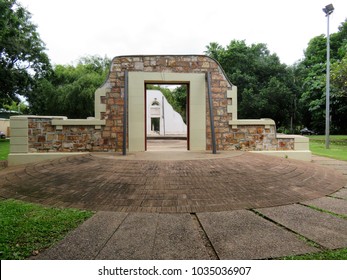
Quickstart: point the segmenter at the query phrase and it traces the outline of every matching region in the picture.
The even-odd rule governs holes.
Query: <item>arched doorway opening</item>
[[[145,87],[145,151],[176,151],[189,150],[189,83],[168,83],[146,82]]]

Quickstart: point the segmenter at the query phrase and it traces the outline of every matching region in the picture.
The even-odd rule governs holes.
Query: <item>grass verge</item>
[[[297,256],[291,256],[283,258],[285,260],[347,260],[347,248],[343,248],[341,249],[333,250],[329,250],[317,253],[314,253]]]
[[[341,160],[347,161],[347,135],[331,135],[330,138],[330,148],[328,149],[325,148],[325,136],[323,135],[315,135],[311,136],[308,136],[310,140],[310,149],[312,153],[316,155],[323,156],[336,159]]]
[[[10,143],[9,139],[0,139],[0,160],[7,160],[10,149]]]
[[[15,260],[26,259],[31,256],[37,254],[42,250],[52,245],[65,237],[68,232],[75,228],[88,218],[94,214],[90,211],[84,211],[73,209],[65,209],[45,207],[38,205],[9,199],[0,201],[0,259],[4,260],[7,259]]]

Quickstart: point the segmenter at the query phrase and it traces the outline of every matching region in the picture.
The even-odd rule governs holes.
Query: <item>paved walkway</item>
[[[59,243],[34,258],[41,259],[265,259],[347,247],[347,163],[318,157],[314,157],[313,163],[309,163],[254,154],[238,152],[213,155],[205,153],[191,153],[186,151],[136,153],[125,157],[114,154],[102,154],[73,157],[47,162],[1,170],[0,197],[13,198],[56,206],[73,207],[96,210],[96,214]],[[323,209],[328,212],[316,210]]]

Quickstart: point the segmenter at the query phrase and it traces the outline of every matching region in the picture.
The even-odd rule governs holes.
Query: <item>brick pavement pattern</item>
[[[214,158],[210,156],[204,159],[172,160],[132,160],[130,156],[125,158],[90,155],[73,156],[61,159],[5,169],[0,171],[0,196],[4,198],[12,198],[49,205],[85,209],[124,212],[192,213],[201,212],[211,212],[270,207],[294,203],[318,198],[332,193],[345,186],[345,178],[339,173],[329,168],[322,167],[316,164],[249,153],[230,152],[223,156]]]

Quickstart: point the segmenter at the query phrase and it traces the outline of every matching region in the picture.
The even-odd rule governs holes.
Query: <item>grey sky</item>
[[[99,54],[97,55],[112,57],[120,55],[143,54],[202,54],[206,50],[205,46],[214,41],[224,46],[234,39],[239,40],[246,40],[247,44],[258,43],[266,43],[270,51],[277,54],[282,62],[290,65],[302,57],[303,51],[312,37],[322,34],[326,34],[326,20],[322,8],[331,3],[335,6],[335,10],[330,19],[330,33],[337,32],[337,28],[347,17],[347,0],[289,0],[285,1],[275,0],[177,0],[173,1],[143,0],[97,0],[18,0],[33,14],[32,21],[38,25],[38,30],[48,50],[48,54],[54,64],[66,64],[76,61],[80,56]]]

